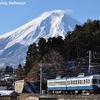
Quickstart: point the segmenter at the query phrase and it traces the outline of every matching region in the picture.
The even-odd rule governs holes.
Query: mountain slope
[[[19,63],[24,64],[25,62],[26,53],[29,45],[34,42],[38,42],[38,41],[40,37],[44,37],[46,39],[50,38],[48,37],[53,37],[62,36],[64,38],[67,32],[68,31],[72,31],[75,27],[76,24],[80,24],[81,26],[81,23],[74,19],[75,18],[70,17],[66,11],[58,10],[53,10],[55,11],[46,12],[41,15],[35,19],[19,28],[12,31],[1,36],[0,37],[0,67],[5,67],[7,65],[15,67],[17,67]]]

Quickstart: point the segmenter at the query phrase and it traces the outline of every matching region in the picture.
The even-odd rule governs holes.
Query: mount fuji
[[[53,37],[62,36],[64,38],[68,30],[69,31],[73,31],[75,27],[76,24],[81,25],[81,23],[70,16],[68,12],[64,10],[54,10],[52,11],[46,12],[41,15],[30,22],[12,31],[7,33],[0,36],[0,67],[2,67],[11,66],[17,68],[19,63],[23,65],[25,64],[26,53],[28,49],[28,46],[34,42],[38,43],[39,38],[44,37],[42,38],[48,39],[49,37]]]

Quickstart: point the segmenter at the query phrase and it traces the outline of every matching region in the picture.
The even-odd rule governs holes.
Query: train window
[[[66,85],[66,81],[62,81],[61,85],[62,83],[62,85]]]
[[[84,80],[80,80],[80,84],[84,84]]]
[[[81,84],[81,80],[79,80],[80,85]]]
[[[90,83],[90,79],[86,79],[86,84]]]
[[[77,84],[77,80],[73,80],[72,79],[71,84],[75,85],[73,84]]]
[[[84,85],[86,83],[84,79]]]
[[[48,82],[48,86],[54,86],[55,84],[55,82]]]
[[[81,84],[80,80],[78,80],[78,84]]]
[[[78,80],[78,84],[85,84],[85,80]]]
[[[97,83],[97,79],[92,79],[92,83],[95,84]]]
[[[80,80],[78,80],[78,84],[80,84]]]
[[[61,81],[56,81],[56,85],[61,85]]]
[[[77,84],[77,80],[75,80],[75,84]]]
[[[73,81],[72,81],[69,83],[73,84]]]
[[[70,85],[70,81],[67,81],[67,85]]]
[[[84,80],[81,80],[81,83],[84,84]]]
[[[99,78],[99,82],[100,84],[100,80]]]

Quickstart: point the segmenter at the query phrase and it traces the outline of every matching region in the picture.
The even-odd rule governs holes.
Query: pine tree
[[[19,63],[18,68],[17,70],[16,68],[16,80],[19,80],[23,79],[24,75],[23,77],[24,73],[21,63],[20,65]]]
[[[34,43],[30,45],[27,52],[26,61],[24,68],[24,73],[25,77],[26,77],[31,69],[35,64],[37,62],[38,56],[38,49],[36,45],[36,43]]]
[[[10,70],[9,71],[9,66],[6,66],[4,73],[7,74],[9,74]]]
[[[43,57],[46,52],[46,40],[44,38],[40,38],[40,39],[38,43],[38,51],[39,49],[38,61],[42,61],[43,59]]]
[[[13,74],[13,69],[11,65],[9,68],[9,73],[12,74]]]

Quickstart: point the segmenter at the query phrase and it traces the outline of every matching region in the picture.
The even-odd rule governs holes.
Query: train
[[[74,94],[80,94],[84,93],[95,94],[100,94],[100,75],[98,74],[96,75],[81,75],[73,77],[68,77],[53,79],[48,79],[47,82],[47,92],[50,93],[59,93]]]

